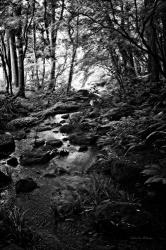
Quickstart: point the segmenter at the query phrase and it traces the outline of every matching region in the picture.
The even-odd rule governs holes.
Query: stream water
[[[86,170],[92,165],[96,158],[96,149],[92,147],[88,147],[87,151],[83,152],[79,152],[79,146],[71,145],[68,139],[64,140],[67,136],[66,134],[62,134],[57,126],[58,123],[61,123],[63,114],[59,115],[51,116],[36,127],[32,128],[25,139],[15,141],[16,148],[14,153],[9,156],[17,158],[19,163],[17,167],[13,168],[7,165],[7,159],[0,162],[1,168],[5,173],[5,169],[10,169],[12,172],[12,177],[15,184],[19,179],[28,178],[33,178],[39,187],[31,193],[27,195],[23,194],[16,195],[16,204],[24,210],[31,224],[35,227],[43,227],[53,231],[53,223],[54,219],[52,211],[52,201],[57,207],[60,203],[61,207],[63,204],[74,202],[76,192],[80,189],[87,186],[89,182],[89,178],[86,174]],[[24,152],[33,150],[35,138],[47,140],[58,139],[63,140],[63,145],[57,149],[59,151],[63,150],[68,151],[68,155],[64,156],[56,156],[46,164],[36,164],[29,166],[21,166],[19,159]],[[11,189],[6,191],[6,200],[10,199],[11,195]],[[51,128],[40,132],[37,132],[39,128],[49,126]],[[69,123],[69,118],[64,121]],[[1,201],[2,204],[5,200]]]

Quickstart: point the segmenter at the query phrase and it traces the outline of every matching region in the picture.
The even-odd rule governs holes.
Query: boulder
[[[59,152],[59,156],[61,157],[64,157],[69,155],[69,151],[62,149],[64,150],[60,150]]]
[[[78,152],[84,152],[88,150],[88,146],[84,145],[82,146],[80,146],[79,150],[78,148]]]
[[[36,182],[31,178],[24,178],[26,179],[21,179],[18,181],[17,182],[15,186],[16,192],[17,194],[22,193],[27,193],[31,192],[35,189],[39,187],[38,186]]]
[[[60,117],[63,119],[68,119],[69,118],[69,114],[65,114]]]
[[[77,91],[77,94],[81,95],[85,97],[88,97],[89,95],[89,91],[86,89],[81,89]]]
[[[45,144],[45,140],[43,139],[36,139],[34,143],[34,147],[36,147],[36,148],[44,145]]]
[[[57,148],[62,146],[63,144],[61,140],[59,139],[54,139],[50,140],[46,142],[46,146],[49,145],[47,146],[57,147]]]
[[[66,122],[64,119],[59,122],[62,124],[66,123]]]
[[[41,132],[45,131],[50,130],[52,129],[51,125],[46,125],[48,126],[42,126],[37,128],[36,131],[37,132]]]
[[[7,160],[7,164],[13,167],[16,167],[18,165],[18,161],[16,157],[11,157],[11,158]]]
[[[26,137],[26,132],[23,130],[19,130],[21,131],[18,131],[14,133],[13,132],[13,136],[15,140],[19,140],[26,139],[27,135]]]
[[[73,134],[69,136],[69,140],[71,144],[76,145],[94,145],[96,143],[98,136],[94,134],[83,134],[77,133],[79,134]]]
[[[40,120],[36,117],[26,117],[22,118],[18,118],[9,122],[7,125],[7,128],[11,130],[14,130],[19,129],[24,127],[28,127],[38,123],[39,121]]]
[[[6,157],[7,156],[15,150],[15,143],[12,135],[10,134],[1,134],[0,137],[0,158]]]
[[[0,170],[0,188],[3,188],[9,185],[12,181],[11,177],[6,175],[2,172]]]
[[[24,166],[28,166],[38,164],[44,164],[50,161],[55,155],[53,154],[52,153],[51,149],[48,150],[47,148],[43,149],[38,149],[31,151],[24,152],[20,157],[20,164]]]
[[[67,133],[68,134],[72,132],[74,128],[74,126],[70,124],[65,124],[60,127],[60,132],[63,133]]]

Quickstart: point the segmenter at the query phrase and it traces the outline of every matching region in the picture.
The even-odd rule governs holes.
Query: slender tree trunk
[[[76,55],[77,48],[73,48],[72,57],[70,67],[69,75],[67,87],[67,92],[68,94],[71,88],[71,85],[73,77],[74,69],[74,63]]]
[[[6,32],[6,48],[7,54],[6,52],[7,58],[6,57],[7,61],[6,59],[7,63],[7,67],[8,75],[9,82],[9,86],[7,86],[7,90],[8,92],[10,88],[10,93],[13,94],[12,91],[12,78],[11,63],[10,48],[10,43],[9,41],[10,37],[10,33],[8,29]]]
[[[18,30],[17,28],[16,43],[18,58],[18,76],[19,88],[18,92],[16,96],[25,97],[25,87],[24,70],[24,56],[23,45],[22,28],[22,24],[20,19]],[[20,18],[21,14],[22,7],[21,5],[17,8],[16,13],[17,18]]]
[[[55,59],[56,61],[55,53],[56,41],[56,37],[55,20],[55,4],[54,0],[52,0],[51,7],[51,23],[50,40],[50,45],[51,61],[51,71],[50,80],[49,89],[53,89],[54,87],[55,71],[56,62]]]
[[[34,21],[33,23],[33,47],[34,61],[35,69],[36,83],[38,90],[40,87],[39,77],[38,66],[38,62],[37,55],[36,51],[37,53],[36,48],[36,26]]]
[[[18,86],[18,70],[17,55],[16,51],[15,36],[13,31],[11,29],[9,36],[10,51],[11,65],[12,76],[12,80],[13,86],[14,84],[17,88]]]
[[[24,97],[25,97],[25,90],[24,75],[24,61],[23,48],[23,44],[21,35],[19,36],[17,36],[17,42],[18,58],[18,72],[19,86],[19,90],[17,94],[17,96]]]

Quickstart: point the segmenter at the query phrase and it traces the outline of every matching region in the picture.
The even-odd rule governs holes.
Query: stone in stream
[[[18,181],[17,182],[15,186],[16,192],[16,194],[23,193],[27,193],[31,192],[37,188],[38,188],[38,186],[36,182],[31,178],[24,178],[26,179],[21,179]]]
[[[62,146],[63,144],[61,140],[59,139],[50,139],[52,140],[48,140],[46,143],[46,147],[48,144],[48,146],[57,147],[57,148]]]
[[[37,132],[41,132],[49,130],[51,130],[53,128],[49,125],[45,126],[42,126],[37,128],[36,131]]]
[[[15,140],[19,140],[26,139],[27,135],[26,137],[26,132],[23,130],[22,130],[12,133]]]
[[[56,154],[53,154],[51,149],[47,149],[47,146],[46,148],[42,147],[44,148],[36,150],[33,149],[33,151],[28,151],[23,153],[20,157],[20,164],[24,166],[28,166],[38,164],[44,164],[50,161],[55,155]]]
[[[11,121],[7,124],[7,128],[11,130],[14,130],[19,129],[24,127],[28,127],[38,123],[39,121],[40,120],[36,117],[31,117],[32,116],[28,117],[18,118],[16,119]]]
[[[44,145],[45,144],[45,140],[43,139],[36,139],[34,142],[34,147],[39,147]]]
[[[0,188],[3,188],[9,185],[12,181],[11,177],[7,175],[0,171]]]
[[[62,124],[66,123],[65,119],[64,119],[59,122]]]
[[[72,132],[74,128],[74,126],[70,124],[65,124],[60,127],[60,132],[63,133],[67,133],[67,134]]]
[[[69,140],[69,138],[68,137],[64,137],[62,140],[65,142]]]
[[[62,149],[64,150],[60,150],[59,152],[59,156],[61,157],[64,157],[69,155],[69,151]]]
[[[88,150],[88,146],[84,145],[82,146],[80,146],[79,150],[78,148],[78,152],[84,152]]]
[[[69,114],[65,114],[60,117],[63,119],[68,119],[69,118]]]
[[[15,150],[15,144],[14,139],[12,135],[8,133],[9,134],[0,134],[0,157],[1,159],[6,157]]]
[[[94,134],[85,134],[87,135],[78,133],[76,134],[71,134],[73,135],[69,136],[69,140],[72,144],[77,145],[95,145],[97,140],[98,136]]]
[[[88,97],[89,95],[89,91],[86,89],[81,89],[77,91],[77,94],[79,94],[85,97]]]
[[[18,161],[16,157],[11,157],[11,158],[7,160],[7,164],[13,167],[16,167],[18,165]]]

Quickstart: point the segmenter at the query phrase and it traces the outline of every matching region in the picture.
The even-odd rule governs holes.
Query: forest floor
[[[12,99],[5,96],[0,98],[1,106],[0,112],[2,118],[0,123],[1,137],[5,138],[4,133],[9,132],[15,142],[15,152],[7,152],[6,159],[1,155],[1,162],[0,181],[4,180],[3,172],[13,181],[9,189],[8,180],[1,187],[1,233],[4,237],[0,245],[1,249],[42,249],[115,250],[136,250],[140,249],[155,250],[166,249],[166,220],[165,205],[166,186],[165,155],[166,151],[165,92],[155,93],[143,93],[137,102],[120,100],[116,101],[109,94],[101,96],[81,90],[66,96],[63,91],[52,93],[40,93],[29,95],[27,99]],[[10,163],[11,158],[15,160],[16,166]],[[0,144],[6,145],[0,138]]]

